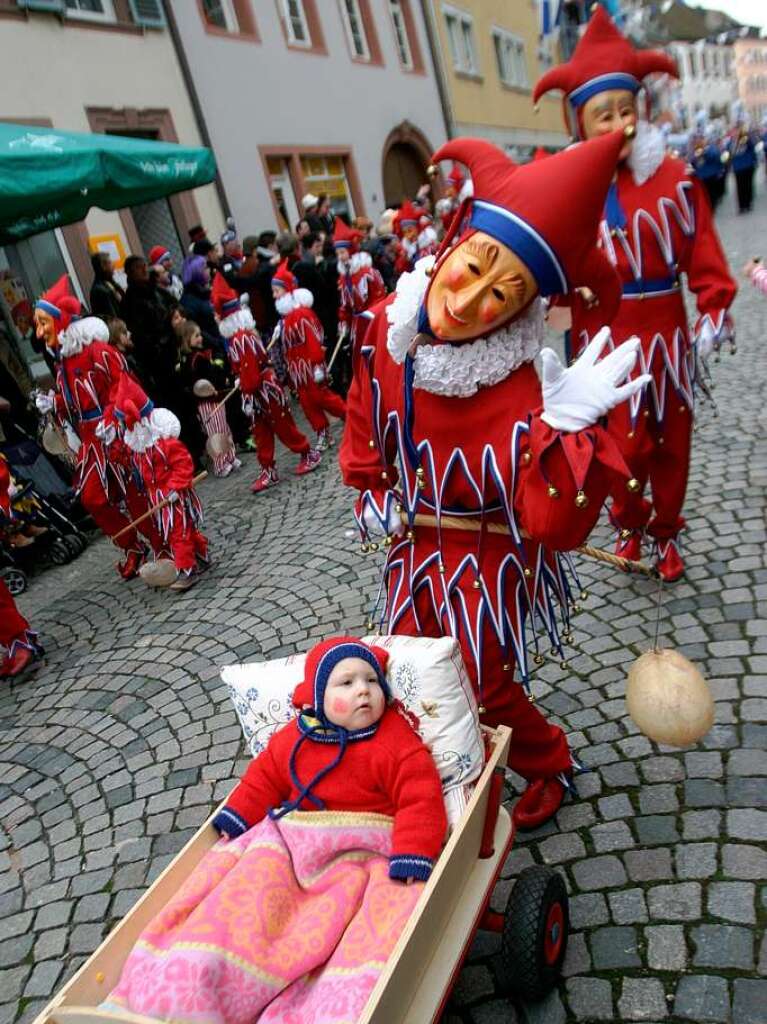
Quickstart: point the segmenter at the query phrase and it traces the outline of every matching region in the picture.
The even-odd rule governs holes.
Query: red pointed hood
[[[272,277],[271,281],[272,285],[277,285],[289,293],[294,291],[298,284],[297,280],[294,274],[290,271],[287,259],[284,259],[279,265]]]
[[[398,237],[402,238],[406,228],[411,227],[418,227],[423,211],[415,206],[410,200],[406,200],[397,211],[393,219],[393,230]]]
[[[136,380],[128,373],[122,373],[114,398],[114,416],[123,423],[126,429],[132,429],[143,418],[150,415],[154,408],[153,403]]]
[[[463,185],[465,180],[465,176],[459,165],[454,162],[450,171],[446,178],[446,180],[454,189],[457,195]]]
[[[36,303],[36,307],[53,317],[56,324],[56,329],[59,334],[68,327],[72,320],[78,317],[81,312],[81,303],[71,292],[67,273],[63,274],[52,287],[42,294]]]
[[[363,234],[358,230],[350,228],[346,225],[340,217],[336,217],[334,224],[333,239],[333,244],[335,249],[345,248],[351,253],[356,253],[359,248],[359,244]]]
[[[475,194],[465,205],[469,215],[469,230],[483,231],[510,249],[523,261],[535,278],[540,294],[544,296],[565,293],[579,286],[588,286],[598,295],[603,322],[609,322],[620,298],[620,284],[609,263],[596,246],[598,228],[607,194],[626,135],[620,130],[570,148],[545,159],[518,166],[498,148],[483,139],[458,139],[450,141],[435,153],[432,162],[448,159],[459,160],[470,169]],[[446,235],[442,252],[450,240]]]
[[[550,69],[536,84],[533,95],[534,103],[552,89],[563,92],[572,110],[577,110],[591,97],[607,90],[626,89],[636,93],[641,87],[644,78],[651,73],[665,73],[678,78],[677,65],[673,59],[661,51],[635,49],[618,29],[601,4],[594,13],[570,60]]]
[[[211,301],[218,317],[222,319],[237,311],[241,308],[239,296],[230,286],[222,274],[217,271],[214,277],[211,293]]]

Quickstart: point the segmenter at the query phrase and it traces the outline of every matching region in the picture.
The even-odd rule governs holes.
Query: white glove
[[[313,378],[316,384],[322,384],[325,380],[326,376],[326,372],[324,367],[320,365],[315,365],[313,369]]]
[[[172,503],[179,500],[179,495],[176,490],[172,490],[172,491],[168,493],[167,498],[168,502]]]
[[[20,488],[12,481],[11,481],[8,486],[7,492],[9,500],[13,500],[19,492]]]
[[[81,445],[80,439],[72,427],[68,422],[64,422],[63,427],[67,443],[71,451],[76,454],[79,450]]]
[[[698,355],[703,362],[707,362],[711,355],[718,346],[718,333],[709,319],[704,319],[701,325],[696,341]]]
[[[38,411],[43,414],[51,412],[54,407],[54,391],[50,391],[46,393],[38,392],[35,396],[35,404]]]
[[[345,322],[341,322],[343,323],[339,324],[337,340],[341,341],[347,337],[348,331],[348,324]]]
[[[96,436],[99,438],[108,446],[112,444],[116,437],[116,430],[113,424],[108,424],[101,420],[97,424],[95,431]]]
[[[541,350],[542,370],[542,387],[544,410],[541,419],[556,430],[574,432],[592,425],[613,408],[646,386],[652,380],[649,374],[642,375],[620,386],[634,366],[640,343],[639,338],[632,338],[623,343],[603,359],[598,360],[610,338],[609,327],[603,327],[592,340],[582,354],[571,367],[565,368],[554,351],[548,348]]]
[[[363,510],[361,518],[364,526],[370,536],[381,537],[388,535],[401,536],[405,533],[405,525],[402,521],[400,515],[396,510],[396,502],[389,502],[385,530],[373,509],[366,505]]]

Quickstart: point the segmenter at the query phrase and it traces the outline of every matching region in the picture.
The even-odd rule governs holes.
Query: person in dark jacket
[[[121,305],[126,292],[113,280],[113,266],[111,258],[107,252],[95,252],[91,257],[94,279],[90,292],[90,305],[91,311],[95,316],[118,319],[121,317]]]
[[[214,311],[210,298],[210,270],[205,256],[197,254],[186,258],[183,265],[182,278],[184,289],[181,299],[181,306],[187,317],[198,325],[207,346],[219,354],[225,354],[225,346],[219,333]]]
[[[129,256],[125,263],[125,270],[128,286],[121,304],[121,316],[130,330],[141,381],[156,402],[164,407],[170,407],[174,386],[174,374],[177,355],[175,340],[168,329],[168,319],[173,300],[156,285],[150,277],[147,261],[141,256]]]

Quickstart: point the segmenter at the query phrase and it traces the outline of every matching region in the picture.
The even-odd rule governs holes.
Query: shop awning
[[[82,220],[91,207],[112,210],[137,205],[211,182],[217,172],[211,150],[125,136],[63,132],[53,129],[5,123],[0,125],[0,245],[11,243],[36,234]]]

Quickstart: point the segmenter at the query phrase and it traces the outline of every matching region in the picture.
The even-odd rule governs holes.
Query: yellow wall
[[[477,78],[455,71],[448,38],[442,0],[431,0],[433,22],[437,31],[444,73],[456,131],[465,132],[469,126],[475,126],[478,134],[486,135],[495,141],[518,141],[524,144],[565,144],[566,140],[559,99],[544,98],[535,114],[532,101],[532,87],[546,69],[538,61],[538,12],[535,0],[449,0],[447,6],[472,15],[474,45],[479,67]],[[524,40],[529,88],[523,89],[506,85],[500,79],[492,34],[493,27],[504,29]]]

